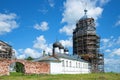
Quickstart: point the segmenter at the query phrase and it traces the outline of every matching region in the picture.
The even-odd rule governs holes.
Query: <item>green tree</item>
[[[24,73],[24,65],[22,63],[16,62],[16,67],[15,65],[16,72]]]
[[[30,61],[33,60],[34,60],[30,55],[28,58],[25,59]]]

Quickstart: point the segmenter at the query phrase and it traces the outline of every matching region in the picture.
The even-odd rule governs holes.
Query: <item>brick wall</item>
[[[9,68],[10,64],[14,63],[15,62],[19,62],[23,64],[24,66],[24,73],[27,74],[49,74],[50,70],[50,65],[48,63],[42,62],[34,62],[25,60],[21,60],[15,59],[17,60],[4,59],[0,59],[0,76],[3,75],[9,75],[10,73],[9,72]]]

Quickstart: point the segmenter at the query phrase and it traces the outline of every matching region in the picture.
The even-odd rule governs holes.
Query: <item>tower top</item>
[[[87,9],[85,9],[84,12],[85,15],[87,15]]]
[[[84,15],[80,20],[88,19],[87,18],[87,11],[89,10],[85,9],[84,10]]]

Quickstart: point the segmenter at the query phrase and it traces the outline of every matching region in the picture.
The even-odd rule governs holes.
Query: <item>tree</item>
[[[22,63],[16,62],[16,67],[15,65],[16,72],[24,73],[24,65]]]
[[[30,61],[33,60],[34,60],[30,55],[28,58],[25,59]]]

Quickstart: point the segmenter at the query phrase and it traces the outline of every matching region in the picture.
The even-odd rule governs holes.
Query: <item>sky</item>
[[[37,58],[41,56],[43,51],[45,50],[46,54],[52,52],[52,45],[56,40],[62,43],[65,47],[69,49],[69,54],[72,54],[72,35],[73,29],[77,26],[75,26],[77,21],[83,16],[84,16],[84,9],[88,9],[87,15],[88,17],[92,17],[95,19],[96,29],[97,34],[101,37],[100,44],[100,52],[105,55],[104,56],[105,70],[107,72],[120,72],[120,4],[119,6],[120,1],[118,0],[0,0],[0,40],[4,41],[12,46],[15,52],[16,57],[20,59],[26,58],[29,56],[34,57],[32,58]]]

